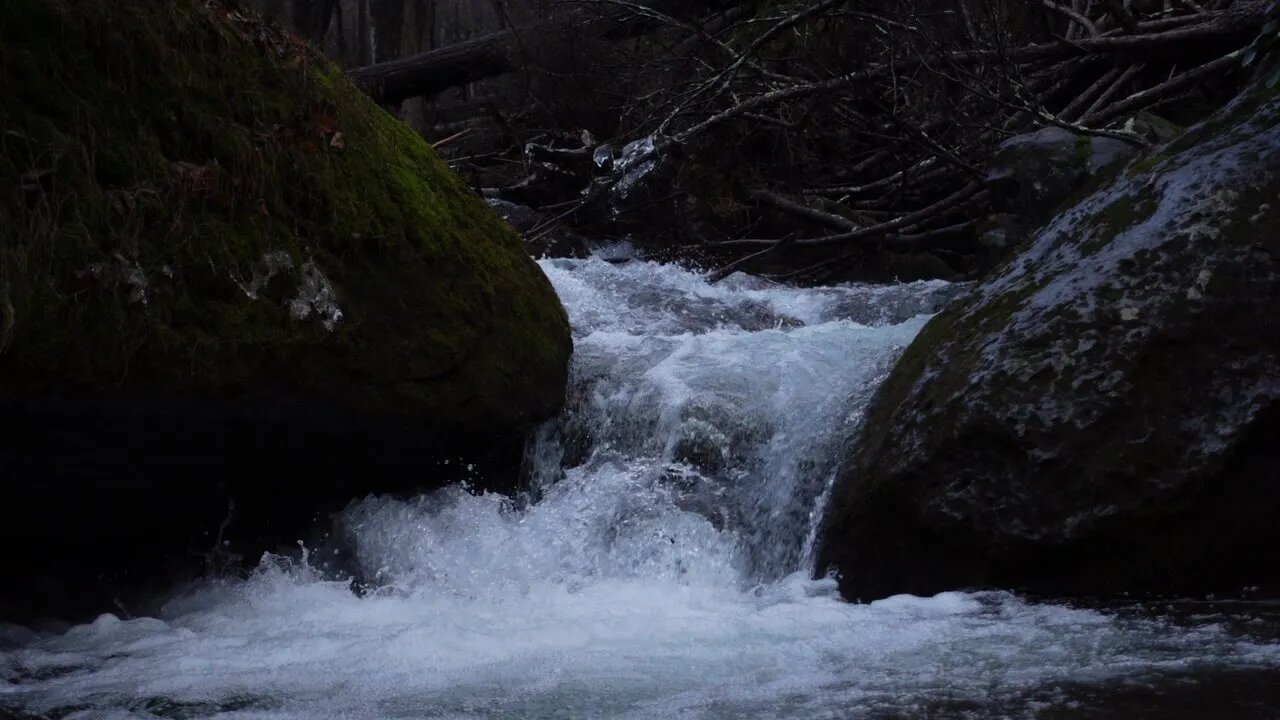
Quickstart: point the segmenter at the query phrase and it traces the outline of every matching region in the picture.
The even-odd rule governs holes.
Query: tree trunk
[[[354,69],[348,73],[355,83],[380,103],[394,104],[412,97],[428,95],[515,70],[520,64],[519,33],[535,34],[553,29],[558,31],[573,27],[596,36],[620,38],[642,34],[656,28],[652,22],[641,20],[631,13],[621,11],[603,16],[582,17],[570,15],[554,21],[517,30],[508,29],[405,58]],[[741,0],[648,0],[640,4],[663,13],[671,13],[687,9],[718,9],[740,4]]]
[[[516,68],[513,62],[515,31],[507,30],[481,36],[461,43],[400,59],[352,70],[349,75],[357,85],[380,103],[393,104],[415,96],[432,95],[441,91],[505,73]]]

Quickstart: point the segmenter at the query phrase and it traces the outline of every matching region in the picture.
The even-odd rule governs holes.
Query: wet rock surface
[[[1100,594],[1129,590],[1188,592],[1272,582],[1280,576],[1280,466],[1274,439],[1280,431],[1280,166],[1280,99],[1258,92],[1244,96],[1210,120],[1127,166],[1115,180],[1051,220],[1026,250],[934,319],[910,347],[883,386],[868,416],[862,445],[837,485],[824,533],[819,569],[836,568],[846,597],[869,599],[902,592],[928,594],[949,588],[992,585],[1059,594]]]
[[[1005,252],[1024,242],[1037,228],[1050,219],[1058,206],[1097,178],[1103,177],[1133,157],[1137,151],[1135,146],[1114,138],[1082,136],[1058,127],[1047,127],[1010,138],[998,147],[991,161],[986,179],[992,191],[993,213],[980,230],[979,241],[996,260],[1005,256]]]
[[[321,402],[304,403],[279,395],[270,403],[192,397],[91,394],[87,393],[0,404],[7,428],[0,440],[0,537],[7,549],[4,588],[0,595],[0,620],[29,622],[45,618],[78,619],[109,611],[128,617],[156,612],[170,591],[201,575],[218,576],[256,565],[264,550],[297,557],[303,545],[316,549],[331,515],[368,492],[405,493],[462,482],[478,489],[509,489],[518,479],[522,442],[506,432],[447,439],[414,423],[341,412]]]
[[[459,478],[440,468],[461,458],[506,469],[488,474],[494,484],[514,487],[520,446],[529,428],[556,413],[563,401],[571,344],[567,317],[553,289],[512,230],[442,163],[422,138],[379,108],[329,63],[284,31],[222,3],[99,3],[81,7],[44,0],[0,4],[0,127],[5,128],[0,165],[0,538],[10,558],[0,596],[0,620],[36,613],[79,614],[132,604],[141,591],[211,564],[234,569],[280,544],[296,547],[311,522],[363,493],[436,486]]]

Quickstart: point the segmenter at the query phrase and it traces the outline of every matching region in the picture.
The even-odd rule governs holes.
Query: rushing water
[[[1275,613],[1260,605],[1202,608],[1193,612],[1098,611],[1024,601],[1008,593],[946,593],[932,598],[896,597],[863,606],[842,603],[831,580],[810,580],[815,525],[832,477],[874,390],[898,353],[954,289],[937,282],[882,288],[785,289],[738,277],[715,287],[687,270],[643,262],[616,265],[594,259],[542,263],[572,315],[576,346],[569,410],[530,443],[528,492],[517,500],[450,489],[408,501],[369,497],[346,508],[334,533],[345,541],[311,551],[345,554],[371,589],[363,595],[313,569],[316,560],[267,557],[251,578],[203,586],[170,603],[161,617],[124,620],[109,615],[57,635],[0,628],[0,717],[151,718],[796,717],[1134,717],[1161,697],[1169,717],[1201,700],[1218,709],[1265,713],[1280,660]]]

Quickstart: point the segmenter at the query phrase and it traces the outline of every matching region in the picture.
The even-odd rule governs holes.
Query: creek
[[[1280,703],[1280,607],[1260,601],[1143,603],[1101,609],[1031,600],[1001,591],[894,597],[863,605],[842,602],[831,578],[814,579],[813,549],[830,483],[855,443],[863,411],[899,353],[958,288],[941,282],[795,289],[739,275],[715,285],[685,268],[640,261],[617,264],[595,259],[541,261],[571,316],[576,344],[568,407],[529,441],[524,494],[514,498],[453,487],[414,498],[369,497],[352,502],[336,521],[335,541],[289,557],[268,555],[249,577],[201,584],[169,602],[159,617],[126,619],[110,615],[57,633],[0,627],[0,718],[517,718],[1264,717]],[[356,569],[365,591],[325,571],[329,554]]]

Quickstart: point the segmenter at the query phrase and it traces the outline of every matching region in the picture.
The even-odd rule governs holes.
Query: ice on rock
[[[616,164],[616,172],[621,173],[621,177],[613,188],[613,195],[620,200],[626,200],[633,191],[659,164],[654,137],[650,136],[630,143],[624,147],[620,158]]]
[[[613,147],[608,144],[602,144],[595,149],[593,153],[593,163],[597,171],[602,172],[608,172],[612,170],[614,166],[614,154]]]

